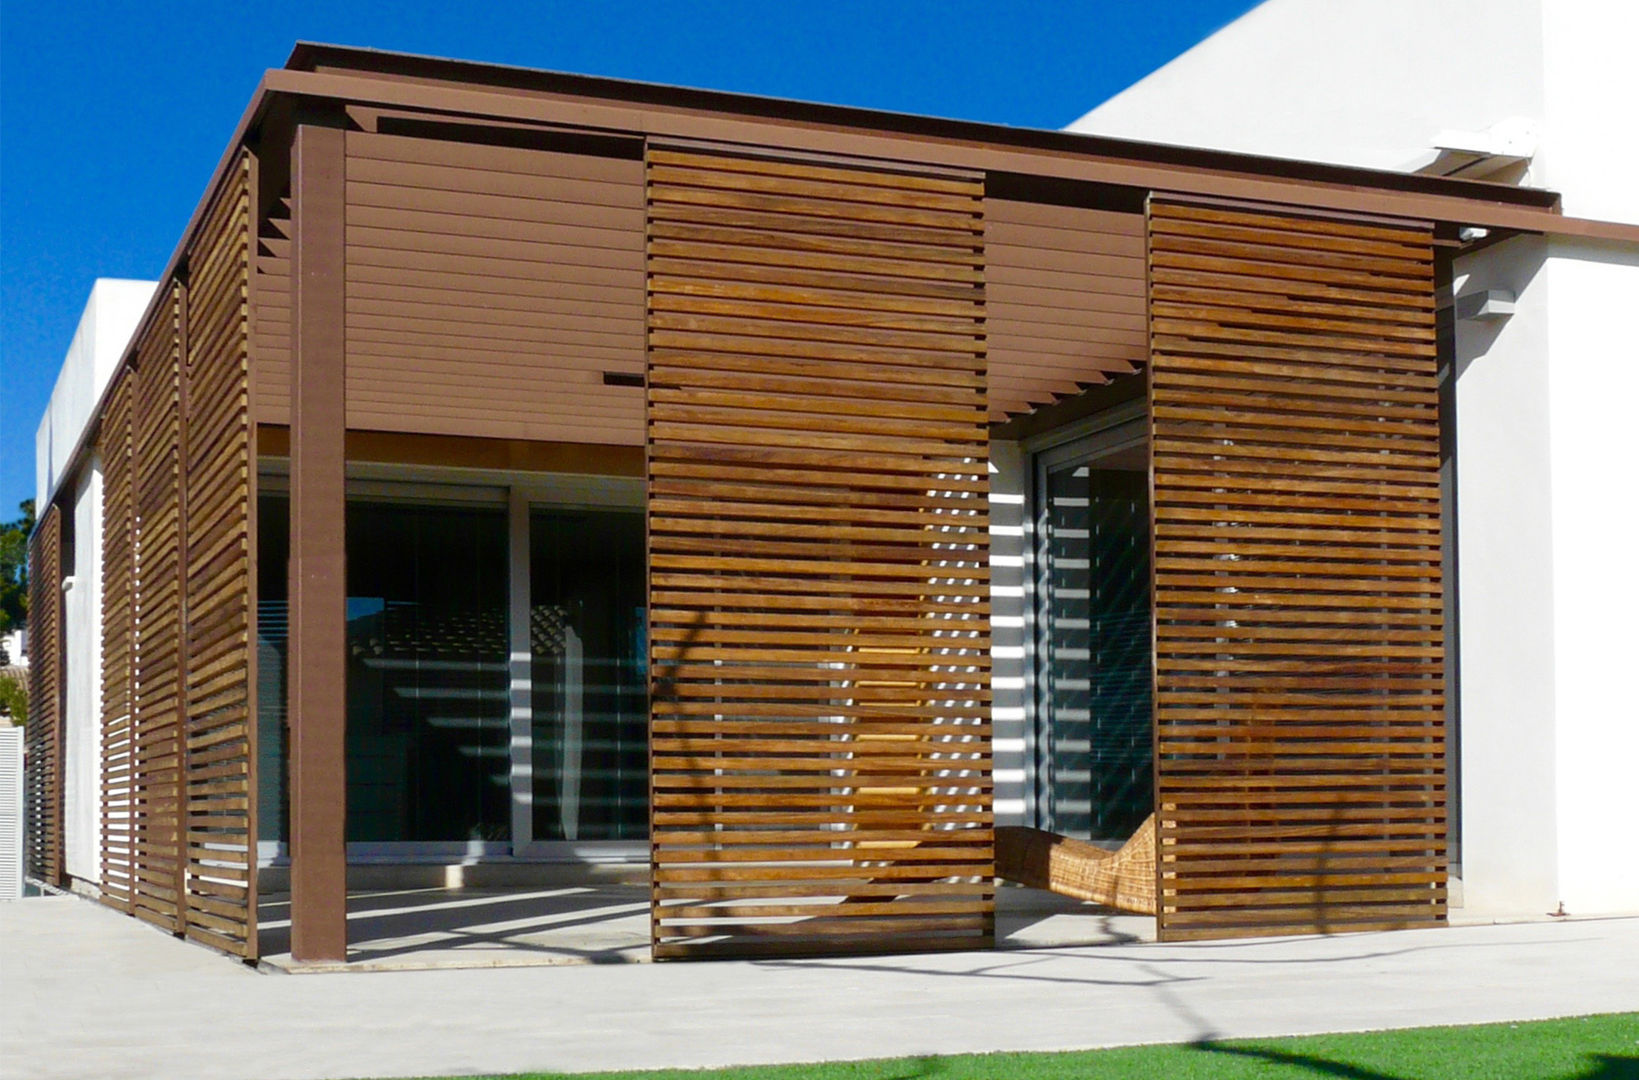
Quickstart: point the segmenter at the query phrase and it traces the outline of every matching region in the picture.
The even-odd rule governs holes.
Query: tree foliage
[[[8,673],[0,675],[0,713],[9,714],[15,724],[22,725],[26,723],[28,708],[28,691],[24,680]]]
[[[27,549],[29,536],[35,524],[35,500],[29,499],[20,503],[21,518],[0,524],[0,634],[26,624],[28,586]]]

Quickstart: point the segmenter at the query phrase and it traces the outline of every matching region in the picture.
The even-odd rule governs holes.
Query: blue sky
[[[152,278],[160,273],[263,69],[282,65],[296,39],[305,39],[1033,127],[1061,127],[1252,7],[1254,0],[1092,0],[1082,3],[974,3],[952,0],[689,3],[410,0],[272,4],[39,2],[4,0],[0,12],[0,521],[34,491],[34,432],[94,277]]]

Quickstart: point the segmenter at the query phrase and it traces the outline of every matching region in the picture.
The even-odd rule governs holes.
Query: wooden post
[[[294,960],[339,962],[346,959],[345,756],[346,689],[344,432],[345,428],[344,244],[344,131],[337,127],[298,122],[292,142],[292,260],[289,685],[290,763],[291,945]]]

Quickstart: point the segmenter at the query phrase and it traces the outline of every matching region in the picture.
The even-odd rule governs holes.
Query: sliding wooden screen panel
[[[136,348],[133,402],[133,488],[136,536],[133,669],[134,673],[134,774],[131,795],[134,830],[132,914],[176,932],[183,931],[179,894],[182,873],[180,843],[183,753],[181,706],[179,629],[182,617],[179,548],[183,531],[180,516],[180,398],[179,365],[182,288],[174,284],[164,288],[161,306]]]
[[[654,952],[657,958],[982,948],[993,940],[986,424],[982,188],[978,179],[654,148],[648,155],[648,483]]]
[[[1163,939],[1344,931],[1436,924],[1444,920],[1446,803],[1439,456],[1431,231],[1426,225],[1331,220],[1155,199],[1149,213],[1160,930]]]
[[[63,705],[64,683],[63,656],[63,532],[61,511],[55,504],[43,508],[29,545],[29,710],[25,734],[26,755],[25,796],[25,871],[27,876],[54,886],[63,881]]]
[[[135,585],[135,527],[132,448],[133,437],[132,392],[135,379],[128,370],[117,374],[99,426],[98,447],[103,469],[101,692],[101,786],[100,895],[103,902],[129,914],[134,897],[135,818],[133,812],[133,794],[136,775],[133,668]]]
[[[220,191],[191,247],[183,367],[184,422],[181,493],[186,525],[182,556],[186,620],[182,630],[185,725],[186,933],[191,937],[237,955],[255,955],[255,835],[253,816],[255,747],[253,615],[255,575],[251,558],[254,473],[249,412],[248,290],[251,249],[251,159],[244,155]]]

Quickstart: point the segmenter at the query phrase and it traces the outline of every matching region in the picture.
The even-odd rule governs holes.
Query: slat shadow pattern
[[[55,886],[63,881],[63,727],[62,704],[63,686],[62,653],[63,612],[62,575],[62,514],[55,504],[42,509],[29,546],[29,632],[31,640],[29,676],[29,714],[24,736],[26,750],[25,793],[25,871],[28,876]]]
[[[1163,940],[1396,928],[1441,923],[1446,911],[1446,793],[1439,460],[1431,232],[1426,227],[1360,223],[1193,205],[1156,198],[1148,213],[1151,299],[1160,933]]]
[[[654,956],[660,958],[983,948],[993,940],[983,188],[979,179],[650,147],[648,155],[648,485]]]

